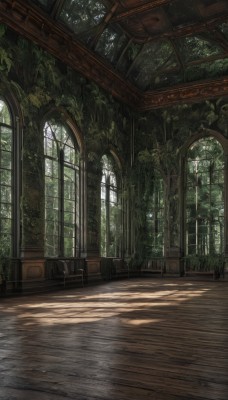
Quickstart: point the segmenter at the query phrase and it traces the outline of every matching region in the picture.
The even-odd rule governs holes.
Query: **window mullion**
[[[59,193],[60,197],[59,198],[60,206],[59,210],[60,214],[59,216],[60,220],[60,231],[59,238],[60,244],[59,242],[60,255],[63,256],[64,256],[64,153],[62,149],[60,149],[59,160],[60,175],[59,184],[60,185],[59,189]]]

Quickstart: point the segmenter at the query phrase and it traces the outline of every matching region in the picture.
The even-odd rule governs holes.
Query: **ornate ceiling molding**
[[[174,87],[169,89],[153,91],[145,93],[141,92],[128,82],[125,81],[111,66],[109,67],[97,56],[88,50],[81,44],[74,39],[74,37],[59,24],[57,24],[49,18],[40,9],[33,7],[23,0],[0,0],[0,22],[5,24],[22,36],[33,41],[44,49],[48,51],[57,58],[65,63],[83,76],[93,81],[117,99],[129,105],[137,110],[142,111],[168,106],[182,102],[192,102],[209,98],[224,96],[228,95],[228,77],[199,83],[193,83]]]
[[[168,106],[185,102],[195,102],[206,99],[220,97],[228,95],[228,77],[195,84],[187,84],[168,90],[163,90],[144,94],[143,98],[139,107],[139,111],[145,111],[166,106]]]

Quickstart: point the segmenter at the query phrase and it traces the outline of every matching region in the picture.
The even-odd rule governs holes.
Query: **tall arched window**
[[[157,256],[159,257],[164,256],[164,182],[162,178],[158,175],[154,177],[153,186],[153,191],[148,203],[149,205],[146,216],[147,220],[146,242],[147,246],[147,257],[153,256]]]
[[[120,255],[120,240],[121,218],[117,182],[117,178],[113,166],[113,160],[105,154],[102,158],[102,169],[101,192],[101,229],[100,246],[100,250],[101,256],[108,257],[116,257]]]
[[[13,249],[13,201],[14,197],[13,194],[13,127],[12,120],[9,108],[6,102],[0,98],[0,208],[1,212],[0,217],[0,257],[7,257],[12,255]]]
[[[78,230],[79,216],[79,152],[77,148],[73,134],[68,127],[53,120],[46,122],[44,129],[44,143],[45,165],[45,252],[46,256],[55,256],[76,257],[79,245],[79,234]]]
[[[186,255],[196,255],[219,254],[224,251],[224,158],[223,149],[219,142],[213,136],[196,141],[189,149],[187,155],[186,200]]]

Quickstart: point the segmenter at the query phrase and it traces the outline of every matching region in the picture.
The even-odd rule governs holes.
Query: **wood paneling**
[[[227,400],[228,386],[228,343],[227,339],[228,325],[228,284],[226,280],[221,282],[192,280],[184,278],[142,279],[116,281],[91,287],[16,298],[2,299],[0,306],[1,331],[0,336],[1,359],[0,366],[0,399],[47,400],[149,400]]]

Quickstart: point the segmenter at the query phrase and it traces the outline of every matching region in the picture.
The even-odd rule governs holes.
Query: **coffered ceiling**
[[[184,101],[191,101],[224,95],[228,95],[228,0],[155,0],[151,1],[133,0],[15,0],[1,0],[0,5],[0,22],[7,24],[18,33],[34,41],[67,64],[104,88],[117,98],[140,110],[146,110],[156,107],[160,107]]]

